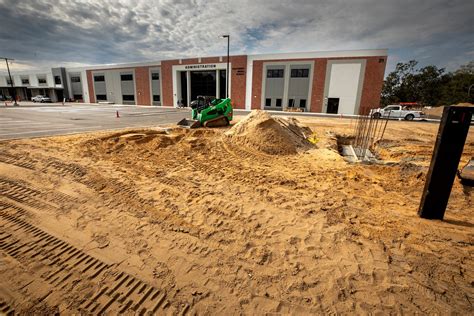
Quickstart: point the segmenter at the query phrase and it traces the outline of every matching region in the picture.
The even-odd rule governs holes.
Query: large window
[[[97,94],[96,97],[97,101],[106,101],[107,99],[107,98],[105,94]]]
[[[153,101],[158,102],[162,101],[160,99],[160,95],[153,95]]]
[[[282,105],[282,99],[281,98],[277,98],[276,101],[276,107],[281,107]]]
[[[38,78],[38,83],[41,84],[39,85],[44,84],[42,85],[47,84],[47,82],[46,78],[42,77],[43,78]]]
[[[284,74],[284,70],[282,69],[270,69],[268,70],[267,71],[267,78],[283,78]]]
[[[267,107],[271,107],[271,98],[266,98],[265,101],[265,106]]]
[[[54,76],[54,80],[56,85],[60,85],[61,84],[61,80],[60,76]]]
[[[134,95],[124,95],[122,96],[123,100],[124,101],[133,101],[135,100]]]
[[[153,74],[152,72],[151,78],[152,76],[152,80],[158,80],[160,79],[159,74],[158,72],[154,72]]]
[[[292,69],[291,72],[291,77],[294,78],[307,78],[309,75],[309,69]]]
[[[101,82],[105,81],[105,76],[103,75],[95,75],[94,77],[94,81],[97,82]]]
[[[77,82],[77,83],[81,82],[80,77],[78,76],[72,76],[71,78],[71,82]]]
[[[294,99],[289,99],[288,102],[288,107],[294,107]]]
[[[29,79],[27,78],[22,78],[21,80],[23,85],[29,85]]]
[[[305,108],[306,106],[306,99],[301,99],[300,101],[300,105],[299,103],[300,108]]]
[[[131,74],[121,74],[121,81],[133,81],[133,75]]]

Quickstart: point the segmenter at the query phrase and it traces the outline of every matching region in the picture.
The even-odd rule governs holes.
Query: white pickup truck
[[[410,110],[400,105],[388,105],[387,107],[381,108],[371,110],[371,115],[375,118],[382,118],[380,117],[398,119],[413,120],[416,118],[422,118],[424,115],[424,113],[420,111]]]

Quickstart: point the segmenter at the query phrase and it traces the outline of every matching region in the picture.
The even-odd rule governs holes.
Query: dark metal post
[[[226,98],[229,98],[229,61],[230,55],[229,57],[230,49],[230,35],[224,35],[221,37],[226,38],[227,38],[227,61],[226,78]]]
[[[11,87],[12,89],[12,96],[14,100],[14,106],[18,106],[17,102],[16,101],[16,93],[10,71],[8,63],[8,60],[14,60],[9,58],[4,57],[3,59],[5,59],[8,73]]]
[[[474,107],[449,106],[444,108],[443,115],[440,124],[434,149],[423,192],[418,212],[420,217],[430,219],[443,219],[455,177],[469,129],[474,111]]]

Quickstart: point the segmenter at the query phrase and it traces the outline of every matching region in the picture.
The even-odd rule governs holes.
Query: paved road
[[[141,127],[154,126],[161,124],[175,123],[185,117],[190,117],[190,112],[186,110],[181,109],[154,107],[121,106],[105,105],[92,105],[82,104],[80,105],[34,105],[15,107],[0,107],[0,140],[9,139],[26,138],[66,134],[76,133],[89,131],[117,129],[131,127]],[[119,111],[120,118],[116,118],[116,111]]]

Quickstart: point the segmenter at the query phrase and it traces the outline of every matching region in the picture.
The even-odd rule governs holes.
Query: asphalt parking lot
[[[162,124],[171,124],[176,123],[183,118],[191,118],[190,110],[167,107],[124,105],[86,104],[78,104],[44,103],[22,102],[19,107],[14,107],[10,103],[6,106],[0,106],[0,140],[39,137],[70,134],[92,131],[120,129],[134,127],[150,127]],[[306,117],[318,117],[352,119],[356,116],[333,115],[322,113],[307,113],[271,111],[272,115],[288,115]],[[251,112],[247,110],[234,110],[234,115],[245,115]],[[425,122],[439,124],[439,119],[433,120],[422,120]],[[117,110],[119,115],[117,118]]]
[[[185,117],[190,118],[190,111],[182,109],[155,107],[103,105],[81,104],[80,105],[44,104],[23,103],[18,107],[9,106],[0,108],[0,140],[37,137],[77,133],[101,130],[109,130],[133,127],[146,127],[174,123]],[[120,117],[116,117],[118,112]]]

